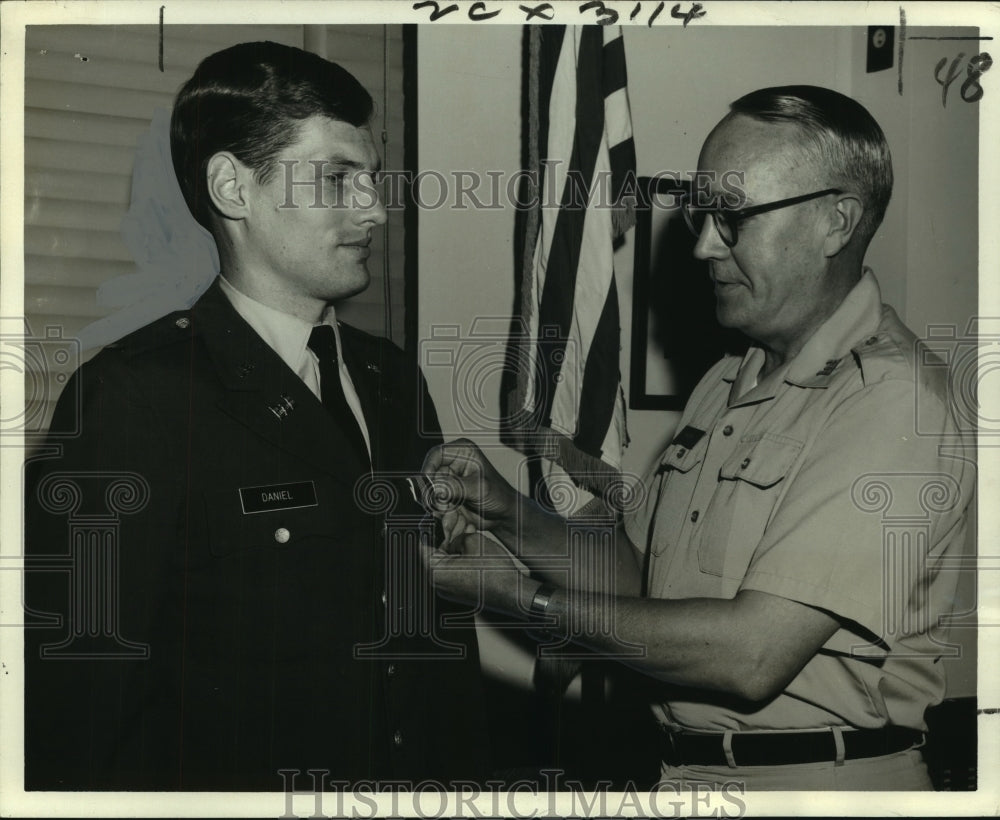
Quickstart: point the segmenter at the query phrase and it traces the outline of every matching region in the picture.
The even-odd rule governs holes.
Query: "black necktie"
[[[366,463],[370,461],[369,453],[359,424],[345,397],[340,377],[335,332],[332,326],[322,324],[313,328],[308,345],[318,358],[319,364],[322,401],[325,407],[338,423],[345,435],[351,442]]]

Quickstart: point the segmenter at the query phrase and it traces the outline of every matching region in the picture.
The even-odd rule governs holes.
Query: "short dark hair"
[[[172,114],[170,143],[174,169],[187,205],[198,222],[210,229],[211,202],[207,190],[206,169],[209,159],[219,151],[229,151],[251,169],[259,182],[266,182],[273,172],[275,156],[298,136],[298,122],[316,114],[359,127],[369,122],[374,106],[372,98],[358,80],[341,66],[300,49],[271,42],[255,42],[235,45],[206,57],[178,93]]]
[[[731,113],[745,115],[761,121],[794,124],[809,138],[814,155],[830,172],[829,184],[857,193],[863,198],[864,213],[857,229],[866,246],[882,221],[892,193],[893,179],[891,154],[884,133],[869,112],[860,104],[847,96],[826,88],[804,85],[764,88],[750,93],[730,104]]]

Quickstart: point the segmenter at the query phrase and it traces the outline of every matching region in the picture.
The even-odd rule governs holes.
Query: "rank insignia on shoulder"
[[[827,361],[823,368],[815,374],[817,376],[828,376],[835,370],[841,359],[832,359]]]

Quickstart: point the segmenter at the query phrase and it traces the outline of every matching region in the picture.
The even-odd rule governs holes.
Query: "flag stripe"
[[[609,385],[616,386],[620,378],[619,351],[619,309],[615,279],[613,273],[610,286],[587,359],[580,398],[579,430],[573,441],[580,449],[598,459],[602,455],[606,437],[612,422],[618,390],[607,389]]]
[[[600,86],[601,30],[585,26],[579,36],[579,49],[576,60],[576,127],[567,169],[567,174],[545,267],[545,277],[538,314],[538,324],[543,334],[554,327],[558,332],[554,339],[541,339],[538,348],[538,366],[541,384],[550,387],[542,398],[542,416],[549,427],[553,424],[552,411],[559,375],[566,356],[566,345],[570,335],[577,300],[566,296],[574,293],[580,260],[591,180],[604,132],[603,99],[592,92]],[[576,351],[570,361],[582,362],[583,351]],[[565,37],[568,46],[573,38]],[[549,154],[548,159],[557,159]]]
[[[529,35],[529,100],[528,157],[538,162],[540,206],[527,219],[521,286],[521,324],[529,335],[511,345],[523,352],[516,360],[531,366],[518,369],[518,389],[507,394],[507,419],[522,419],[522,428],[506,440],[525,451],[541,453],[558,464],[582,486],[596,493],[620,475],[621,452],[626,436],[620,376],[619,306],[614,270],[614,247],[634,217],[634,207],[621,195],[634,189],[635,157],[627,93],[624,43],[620,28],[591,26],[565,28],[545,26],[542,33]]]
[[[549,143],[549,130],[552,119],[550,109],[555,78],[564,39],[567,33],[565,26],[535,27],[539,36],[538,47],[539,93],[538,104],[540,115],[538,126],[538,135],[536,143],[544,159]],[[561,124],[561,119],[555,120],[557,127]]]
[[[609,150],[610,162],[613,176],[616,178],[614,185],[617,188],[620,179],[624,178],[636,165],[636,156],[634,143],[632,139],[628,139],[615,145]]]
[[[605,31],[604,36],[614,38],[606,41],[603,47],[603,74],[602,89],[604,97],[609,97],[615,92],[626,87],[627,79],[624,45],[624,40],[620,33],[615,34],[611,31]]]
[[[621,145],[632,141],[632,134],[631,125],[628,117],[629,103],[626,89],[622,88],[614,92],[612,96],[606,98],[605,111],[607,122],[609,147],[613,151]]]

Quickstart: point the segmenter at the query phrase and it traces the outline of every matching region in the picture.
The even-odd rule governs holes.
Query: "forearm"
[[[754,643],[741,626],[732,600],[691,599],[665,600],[588,594],[560,588],[553,595],[545,614],[555,616],[558,624],[556,635],[568,634],[571,640],[605,657],[614,658],[639,671],[659,680],[676,685],[716,690],[747,697],[757,695],[753,681],[759,676],[758,661],[750,651]],[[608,624],[607,630],[593,630],[593,624]]]
[[[594,524],[595,537],[575,538],[571,536],[571,523],[557,514],[546,511],[529,499],[523,499],[517,518],[505,521],[491,530],[502,543],[539,577],[558,585],[628,596],[640,595],[642,582],[642,556],[632,545],[622,526]]]
[[[557,618],[556,635],[567,635],[571,640],[606,657],[613,658],[659,680],[677,685],[722,691],[752,701],[766,700],[781,692],[840,626],[831,614],[786,599],[748,590],[731,599],[697,598],[670,600],[590,594],[561,588],[553,593],[544,614]]]
[[[558,553],[555,548],[540,553],[532,538],[514,539],[530,547],[530,563],[550,570],[546,574],[553,588],[538,596],[543,582],[525,575],[503,547],[482,536],[465,535],[451,552],[425,545],[421,548],[434,585],[446,596],[467,603],[478,603],[493,611],[521,618],[527,613],[538,619],[537,628],[552,628],[554,637],[565,637],[608,658],[618,660],[660,680],[682,686],[719,690],[752,701],[763,701],[781,692],[841,626],[835,614],[796,600],[749,589],[740,591],[733,599],[651,599],[632,594],[616,594],[627,582],[610,583],[608,554],[596,556],[587,549],[607,549],[607,540],[584,533],[568,550],[562,537]],[[627,580],[638,576],[628,575],[627,538],[621,533],[625,544],[616,544],[615,557]],[[566,582],[566,566],[573,562],[597,568],[588,576],[570,572],[570,586]],[[556,538],[552,518],[545,526],[551,540]]]

